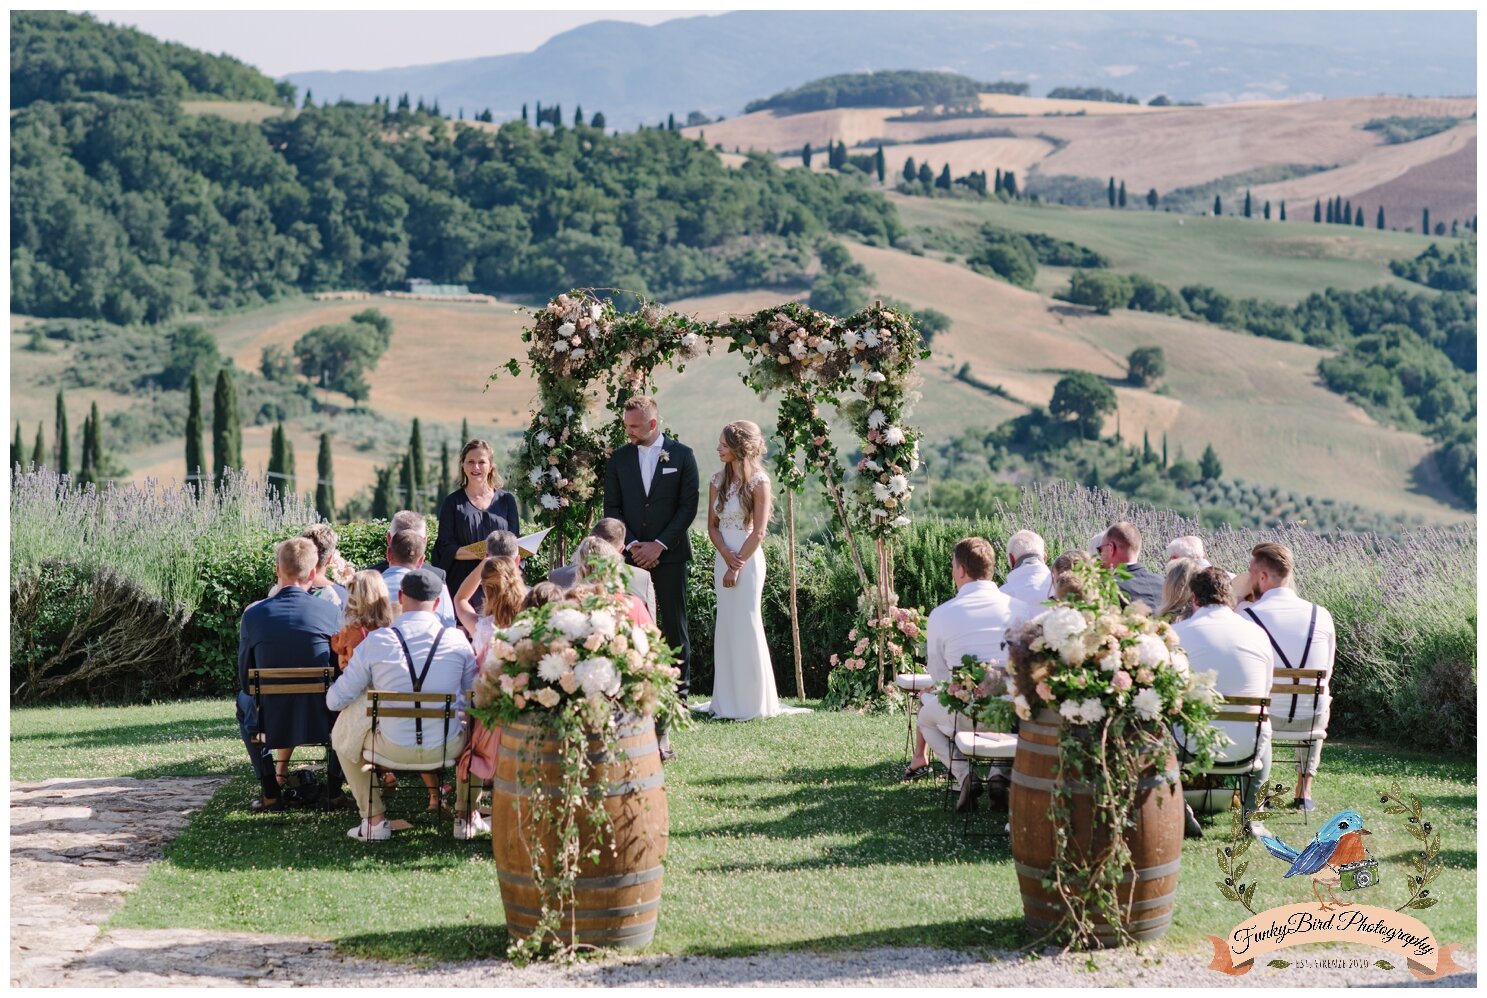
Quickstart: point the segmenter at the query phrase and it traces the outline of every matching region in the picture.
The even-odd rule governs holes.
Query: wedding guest
[[[237,714],[240,733],[261,786],[261,797],[250,806],[254,812],[283,810],[284,805],[280,789],[293,747],[326,743],[335,718],[315,695],[274,694],[261,717],[256,699],[248,693],[250,668],[320,668],[333,662],[330,640],[340,627],[340,612],[329,602],[312,597],[308,591],[318,561],[315,546],[306,538],[292,538],[277,545],[275,556],[280,591],[248,608],[243,615],[239,641]],[[327,782],[333,804],[339,798],[342,779],[339,763],[332,757],[327,767]]]
[[[426,535],[415,530],[409,530],[394,535],[387,545],[386,556],[389,566],[382,574],[392,600],[396,602],[402,579],[411,571],[424,567],[424,554],[427,543]],[[453,606],[453,601],[445,585],[439,594],[434,612],[448,626],[458,626]],[[430,568],[439,578],[443,579],[443,572]]]
[[[1330,689],[1336,654],[1336,630],[1330,610],[1301,598],[1295,591],[1295,562],[1291,550],[1284,544],[1269,542],[1253,547],[1248,568],[1249,584],[1257,595],[1253,602],[1239,604],[1239,612],[1263,629],[1275,651],[1277,668],[1323,669],[1321,689]],[[1331,693],[1321,693],[1310,696],[1296,695],[1284,696],[1271,706],[1275,731],[1297,735],[1311,733],[1309,749],[1298,754],[1296,795],[1291,807],[1309,811],[1315,808],[1311,795],[1312,783],[1317,771],[1330,717]]]
[[[1047,599],[1052,576],[1046,563],[1046,547],[1043,538],[1033,530],[1020,530],[1011,535],[1007,543],[1007,554],[1010,570],[1000,589],[1009,596],[1037,606]]]
[[[500,558],[508,560],[517,568],[519,578],[520,560],[518,538],[508,530],[495,530],[486,538],[486,557],[480,564],[479,570],[470,573],[455,594],[455,611],[461,627],[473,640],[474,636],[474,624],[481,614],[483,602],[483,581],[487,564],[491,559]]]
[[[1117,586],[1128,602],[1141,601],[1149,608],[1154,608],[1161,604],[1163,578],[1145,567],[1140,561],[1142,538],[1138,528],[1128,521],[1120,521],[1106,529],[1099,551],[1101,562],[1106,568],[1124,567],[1131,577],[1118,581]]]
[[[1049,598],[1056,602],[1075,601],[1083,601],[1087,598],[1083,584],[1079,577],[1070,571],[1062,571],[1053,575],[1052,590]]]
[[[1194,535],[1184,535],[1171,540],[1166,549],[1167,558],[1169,563],[1179,559],[1190,559],[1196,561],[1200,568],[1208,568],[1211,564],[1206,557],[1204,545],[1201,539]]]
[[[1223,570],[1212,567],[1198,571],[1191,580],[1193,614],[1173,625],[1193,672],[1214,671],[1217,675],[1215,689],[1223,696],[1267,697],[1272,683],[1275,658],[1263,630],[1230,609],[1230,584]],[[1216,753],[1215,762],[1238,762],[1253,756],[1261,761],[1260,767],[1246,783],[1243,804],[1246,812],[1253,811],[1259,786],[1268,780],[1271,767],[1271,724],[1269,718],[1259,726],[1258,743],[1254,721],[1216,722],[1232,744]],[[1189,837],[1201,837],[1201,831],[1189,808],[1187,827]],[[1184,743],[1178,728],[1176,732],[1179,746]]]
[[[650,572],[637,566],[626,563],[624,567],[629,591],[643,599],[652,618],[656,619],[655,589]],[[626,529],[624,522],[616,518],[606,517],[596,522],[590,531],[590,536],[604,540],[618,550],[622,551],[625,545]],[[578,556],[576,552],[573,561],[568,565],[553,569],[547,579],[568,590],[578,581]]]
[[[1070,573],[1073,568],[1077,565],[1090,563],[1095,560],[1093,556],[1081,550],[1071,550],[1063,553],[1056,559],[1051,567],[1049,588],[1045,599],[1063,599],[1063,595],[1058,592],[1059,577]],[[1075,580],[1071,574],[1070,579]]]
[[[991,543],[977,536],[958,541],[952,552],[950,570],[957,595],[931,612],[927,625],[927,672],[936,686],[950,679],[952,670],[960,666],[964,655],[972,655],[983,661],[1004,661],[1004,637],[1018,610],[1015,601],[1000,590],[992,579],[997,556]],[[917,727],[929,749],[949,765],[953,779],[961,786],[956,810],[974,810],[982,785],[964,758],[952,748],[957,730],[970,730],[970,722],[962,715],[949,713],[932,689],[922,694]],[[910,762],[908,772],[927,765],[927,757],[918,754]]]
[[[385,582],[380,574],[369,569],[357,573],[349,587],[342,628],[331,640],[331,648],[338,656],[340,669],[344,670],[356,648],[370,631],[390,625],[395,617],[392,602]]]
[[[409,510],[400,510],[394,514],[390,521],[386,534],[386,538],[389,543],[395,534],[410,530],[422,533],[427,537],[427,522],[423,515]],[[389,567],[386,559],[367,567],[382,574]]]
[[[510,558],[488,558],[483,564],[480,575],[480,585],[483,596],[482,607],[478,614],[470,610],[468,618],[469,630],[473,635],[472,643],[478,662],[484,660],[484,655],[493,639],[495,629],[507,627],[520,611],[528,590],[519,570]],[[462,607],[460,616],[465,617],[466,609]]]
[[[1208,567],[1191,558],[1178,558],[1169,561],[1163,584],[1163,597],[1156,615],[1171,622],[1183,620],[1192,614],[1192,602],[1191,581],[1194,575]]]
[[[338,557],[337,545],[338,539],[334,530],[328,523],[316,523],[305,529],[300,536],[311,541],[315,546],[317,553],[317,563],[308,591],[314,597],[325,600],[338,607],[344,607],[347,599],[347,589],[330,578],[328,574],[332,561]],[[268,598],[276,595],[281,586],[277,583],[268,591]]]
[[[392,837],[382,801],[382,787],[374,785],[371,769],[363,769],[363,752],[370,750],[394,764],[421,765],[446,759],[454,763],[465,746],[469,734],[463,720],[467,691],[472,690],[477,670],[472,649],[462,633],[441,623],[432,609],[445,585],[430,569],[418,568],[404,573],[398,599],[402,611],[390,627],[371,632],[356,650],[346,670],[326,694],[325,705],[333,710],[346,710],[370,689],[414,693],[412,670],[423,664],[424,670],[418,692],[457,694],[456,703],[461,716],[446,738],[441,723],[436,731],[426,730],[437,722],[391,717],[380,720],[375,740],[369,727],[359,741],[349,736],[357,731],[348,724],[336,740],[335,748],[363,820],[347,832],[348,836],[363,842],[384,841]],[[468,783],[457,780],[455,838],[470,839],[490,828],[477,810],[472,809]]]
[[[438,533],[432,559],[433,564],[444,572],[447,585],[457,592],[483,558],[463,549],[487,538],[493,531],[503,530],[519,534],[519,515],[516,498],[502,487],[503,481],[495,465],[492,447],[486,440],[475,439],[466,443],[460,453],[460,472],[454,491],[444,498],[440,509]]]
[[[618,549],[600,537],[590,535],[579,544],[575,557],[577,572],[577,584],[568,594],[575,596],[581,595],[578,587],[592,586],[607,578],[623,578],[623,557]],[[626,602],[628,615],[634,623],[654,624],[655,620],[643,599],[627,589],[621,593]]]
[[[551,582],[545,580],[538,583],[528,590],[520,609],[524,611],[564,600],[566,596],[565,589]]]

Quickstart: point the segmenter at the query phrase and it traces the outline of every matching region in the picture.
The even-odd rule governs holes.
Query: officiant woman
[[[443,501],[440,509],[438,531],[432,563],[446,573],[446,585],[451,593],[456,592],[469,574],[475,570],[484,558],[483,549],[478,555],[462,549],[468,545],[484,541],[493,530],[505,530],[520,536],[519,513],[515,496],[501,488],[503,481],[495,466],[492,447],[486,440],[476,439],[464,444],[460,456],[460,472],[456,487]]]

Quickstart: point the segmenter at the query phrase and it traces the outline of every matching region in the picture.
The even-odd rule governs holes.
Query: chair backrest
[[[1271,698],[1277,698],[1283,696],[1298,696],[1313,697],[1327,692],[1325,686],[1326,670],[1310,668],[1298,669],[1278,668],[1274,670],[1275,681],[1271,691]]]
[[[247,672],[247,693],[256,698],[263,696],[314,693],[325,694],[335,680],[335,666],[299,668],[250,668]]]
[[[1254,721],[1258,728],[1268,716],[1268,710],[1271,700],[1271,696],[1257,697],[1235,696],[1225,696],[1214,718],[1215,721],[1234,722]]]
[[[375,721],[380,717],[385,718],[444,719],[453,720],[456,714],[454,705],[459,695],[452,692],[406,692],[369,690],[366,694],[368,698],[367,715]],[[436,707],[395,706],[401,704],[415,704],[429,701],[441,705]]]

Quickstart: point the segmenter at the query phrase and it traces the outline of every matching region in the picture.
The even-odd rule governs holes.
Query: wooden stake
[[[797,696],[803,700],[806,696],[804,687],[802,654],[797,595],[797,560],[794,503],[794,489],[787,492],[787,527],[788,541],[791,631],[793,644]]]

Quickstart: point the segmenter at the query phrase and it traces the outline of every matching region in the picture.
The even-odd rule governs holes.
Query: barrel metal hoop
[[[621,750],[617,758],[611,758],[607,751],[587,752],[587,759],[592,764],[621,764],[655,754],[659,751],[657,743],[653,741],[635,751]],[[536,761],[542,763],[559,762],[565,758],[564,754],[544,752],[533,754],[524,753],[518,750],[513,750],[506,752],[520,763]]]
[[[644,723],[634,723],[620,726],[616,729],[615,736],[619,739],[643,736],[654,731],[652,724],[648,721]],[[550,737],[550,732],[545,728],[530,724],[518,722],[503,725],[503,729],[515,732],[535,734],[539,740]]]
[[[585,788],[584,795],[592,798],[621,796],[632,793],[638,793],[664,787],[664,773],[658,772],[650,776],[609,785],[607,789],[596,787]],[[492,791],[503,793],[520,798],[532,797],[530,786],[496,777],[491,780]],[[541,784],[540,788],[546,796],[560,799],[566,795],[559,785]]]
[[[1061,786],[1074,793],[1089,793],[1091,789],[1090,785],[1081,783],[1065,783],[1022,773],[1014,767],[1011,776],[1011,783],[1033,790],[1052,793]],[[1141,779],[1138,784],[1138,790],[1158,789],[1162,787],[1177,784],[1179,774],[1175,771],[1167,771],[1154,776]]]
[[[650,868],[618,875],[603,877],[579,877],[575,883],[575,889],[608,889],[632,886],[661,879],[664,875],[664,866],[658,866]],[[498,869],[498,878],[500,882],[523,887],[536,887],[533,879],[529,876]]]
[[[1031,721],[1021,721],[1019,724],[1019,732],[1022,733],[1041,736],[1055,737],[1059,734],[1060,728],[1058,727],[1042,725]]]
[[[1025,750],[1037,754],[1051,756],[1058,756],[1061,754],[1058,746],[1023,740],[1018,742],[1018,750],[1021,751]]]
[[[637,904],[604,908],[580,908],[574,916],[580,920],[603,918],[623,917],[655,911],[661,905],[659,897]],[[511,902],[505,902],[506,912],[537,918],[541,916],[541,911]]]
[[[1135,881],[1151,881],[1178,874],[1181,866],[1180,858],[1171,862],[1153,867],[1139,868],[1134,871]],[[1014,869],[1017,874],[1040,881],[1050,872],[1045,868],[1036,868],[1014,860]],[[1132,874],[1128,871],[1118,883],[1125,884],[1132,882]]]

